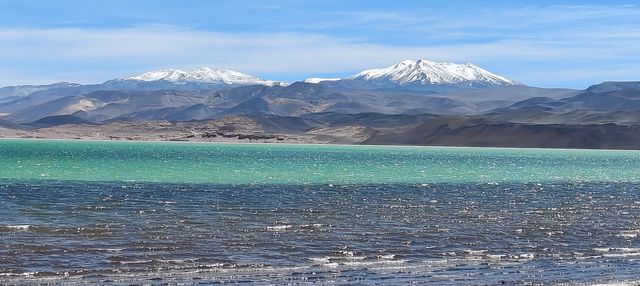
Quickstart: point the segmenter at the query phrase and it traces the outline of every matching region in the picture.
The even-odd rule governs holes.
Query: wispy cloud
[[[633,5],[557,5],[543,6],[539,5],[493,6],[480,3],[476,6],[457,7],[452,5],[450,9],[435,11],[428,9],[423,9],[407,11],[381,11],[375,10],[341,11],[329,13],[340,16],[343,21],[331,21],[337,26],[352,27],[357,26],[378,27],[385,30],[394,29],[401,26],[405,29],[424,31],[440,32],[444,29],[450,31],[459,29],[463,30],[482,29],[498,29],[507,28],[513,30],[529,28],[557,27],[558,23],[567,24],[573,22],[583,22],[590,25],[607,25],[628,22],[638,24],[637,18],[640,17],[640,7]]]

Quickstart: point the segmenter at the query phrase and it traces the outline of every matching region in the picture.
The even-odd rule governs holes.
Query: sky
[[[471,62],[495,73],[531,86],[581,88],[608,80],[640,80],[640,1],[454,1],[444,1],[274,0],[193,1],[131,0],[0,0],[0,86],[27,84],[42,84],[65,81],[89,84],[164,68],[194,69],[200,66],[222,67],[273,80],[291,82],[309,77],[345,77],[365,69],[387,67],[405,59],[427,59],[435,61],[463,63]]]

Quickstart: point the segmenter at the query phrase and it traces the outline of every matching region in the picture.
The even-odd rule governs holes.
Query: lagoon
[[[205,144],[166,142],[136,142],[49,140],[0,140],[0,284],[48,283],[117,285],[124,284],[214,284],[218,283],[261,284],[315,283],[328,284],[389,284],[430,283],[440,285],[499,284],[553,284],[634,283],[640,279],[640,181],[640,152],[630,151],[478,148],[247,144]]]

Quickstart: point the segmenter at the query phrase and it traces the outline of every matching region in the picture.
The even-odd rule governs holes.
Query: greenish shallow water
[[[86,141],[68,140],[0,140],[0,178],[25,180],[36,179],[97,181],[133,181],[179,183],[236,184],[347,184],[505,182],[565,182],[569,181],[636,182],[640,180],[640,152],[634,151],[530,149],[368,146],[257,144],[227,144],[159,142]]]

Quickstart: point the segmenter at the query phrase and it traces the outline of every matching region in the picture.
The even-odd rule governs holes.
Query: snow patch
[[[303,81],[303,82],[308,83],[313,83],[315,84],[326,81],[337,81],[343,79],[341,78],[308,78],[304,80]]]

